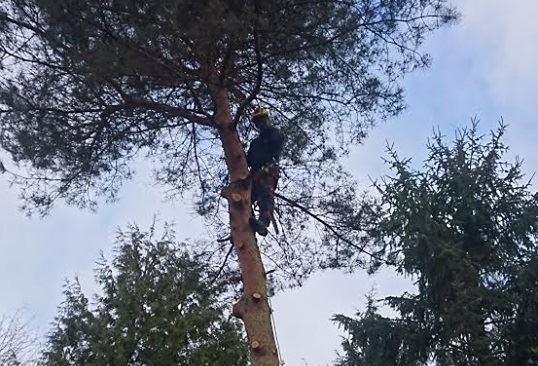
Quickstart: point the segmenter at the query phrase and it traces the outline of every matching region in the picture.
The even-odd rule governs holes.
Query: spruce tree
[[[338,364],[343,366],[374,365],[392,365],[407,366],[435,364],[441,366],[520,366],[537,364],[538,357],[538,195],[522,172],[521,161],[507,162],[505,156],[508,148],[503,141],[505,126],[501,126],[488,137],[481,135],[476,123],[470,128],[459,132],[452,146],[438,133],[428,145],[429,155],[422,169],[416,169],[410,160],[401,158],[392,150],[389,162],[394,174],[377,184],[381,198],[369,211],[374,217],[370,237],[379,257],[385,257],[396,263],[398,272],[415,280],[416,291],[385,298],[382,302],[399,316],[395,317],[382,316],[377,303],[370,301],[367,311],[354,318],[339,315],[334,319],[351,335],[344,345],[345,352]]]

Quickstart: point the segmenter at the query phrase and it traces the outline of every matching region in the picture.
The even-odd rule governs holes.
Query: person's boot
[[[268,225],[262,220],[257,219],[254,217],[250,217],[249,222],[251,227],[253,231],[257,233],[261,236],[266,236],[268,233],[268,229],[267,231]]]

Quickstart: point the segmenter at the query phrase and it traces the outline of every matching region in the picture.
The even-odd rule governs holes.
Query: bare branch
[[[233,242],[230,246],[228,251],[222,263],[217,272],[213,278],[209,283],[210,288],[218,279],[222,273],[225,267],[232,252],[233,252],[234,245]]]
[[[12,316],[4,316],[0,317],[0,365],[17,364],[25,362],[30,363],[32,358],[34,357],[36,341],[27,328],[27,324],[23,323],[19,318],[19,313]]]

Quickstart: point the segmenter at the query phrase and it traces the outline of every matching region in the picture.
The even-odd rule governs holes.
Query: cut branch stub
[[[261,345],[258,341],[255,340],[251,342],[251,348],[255,350],[256,350],[260,349]]]
[[[238,205],[242,204],[244,200],[242,195],[238,192],[234,191],[232,186],[226,186],[221,192],[221,196],[226,199],[232,203],[236,205]]]
[[[232,315],[239,319],[243,319],[244,309],[244,305],[241,299],[240,301],[233,305],[232,310]]]
[[[229,185],[225,187],[221,190],[221,197],[228,199],[230,199],[229,198],[233,191],[231,185]]]
[[[223,188],[221,192],[221,196],[226,199],[235,204],[241,204],[246,201],[244,195],[246,190],[248,192],[250,185],[250,176],[231,183],[227,186]]]
[[[258,292],[254,292],[252,295],[253,300],[256,302],[260,301],[261,300],[263,296],[259,293]]]
[[[242,198],[242,196],[238,193],[232,193],[230,196],[231,201],[235,203],[237,203],[241,202]]]

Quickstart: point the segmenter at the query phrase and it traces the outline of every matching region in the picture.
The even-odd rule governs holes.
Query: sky
[[[439,129],[449,138],[453,138],[455,129],[469,126],[472,117],[481,120],[480,129],[486,133],[497,125],[502,118],[509,126],[505,141],[511,146],[510,158],[523,157],[525,171],[530,174],[538,170],[538,157],[535,146],[538,135],[538,104],[536,100],[538,93],[538,22],[534,21],[538,10],[538,0],[463,0],[455,2],[462,14],[460,24],[439,31],[428,38],[424,49],[433,57],[431,68],[407,76],[404,83],[408,108],[399,116],[376,127],[362,145],[355,147],[347,164],[365,187],[371,179],[387,173],[382,157],[387,143],[393,144],[403,156],[411,157],[418,166],[425,157],[425,145],[434,128]],[[175,222],[179,239],[200,237],[204,232],[202,224],[192,210],[188,196],[184,201],[164,201],[162,192],[152,185],[148,172],[141,165],[139,177],[124,187],[119,203],[102,207],[95,213],[59,205],[44,219],[26,217],[18,208],[17,191],[9,187],[6,177],[0,176],[0,314],[10,314],[20,309],[37,334],[45,334],[59,304],[62,300],[62,285],[67,278],[79,277],[83,287],[89,295],[94,291],[93,268],[101,250],[109,257],[117,229],[133,222],[144,228],[150,225],[155,215],[164,220]],[[314,275],[301,287],[278,294],[272,299],[278,339],[286,366],[326,366],[335,359],[341,334],[329,318],[336,313],[351,315],[364,307],[366,294],[374,287],[377,297],[400,293],[404,289],[412,288],[411,279],[398,277],[389,271],[383,271],[373,277],[362,273],[346,274],[328,271]]]

